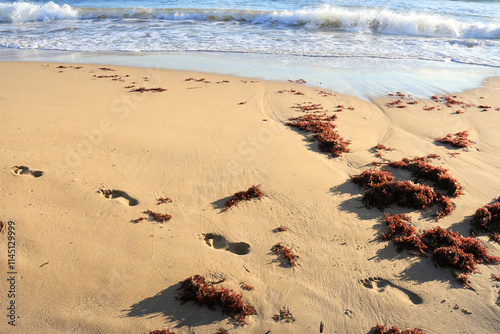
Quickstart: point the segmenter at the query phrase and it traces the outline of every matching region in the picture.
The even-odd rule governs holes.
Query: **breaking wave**
[[[249,24],[268,25],[280,25],[286,28],[324,29],[328,30],[395,35],[402,35],[486,39],[500,39],[500,24],[477,22],[463,22],[456,18],[427,13],[409,12],[398,12],[394,10],[362,8],[352,9],[327,5],[317,8],[304,9],[293,11],[268,11],[217,9],[167,9],[145,8],[88,8],[72,7],[68,5],[58,5],[52,2],[41,5],[27,2],[18,2],[9,4],[0,3],[0,22],[22,22],[55,20],[124,19],[165,20],[240,22]]]

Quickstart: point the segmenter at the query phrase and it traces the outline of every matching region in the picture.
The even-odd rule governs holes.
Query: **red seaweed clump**
[[[170,220],[172,216],[168,214],[164,214],[156,212],[150,210],[146,210],[146,211],[141,212],[149,217],[140,217],[136,219],[133,219],[129,222],[138,223],[144,220],[148,220],[148,219],[156,222],[163,223]]]
[[[447,247],[457,247],[466,253],[471,254],[477,263],[499,263],[499,259],[490,255],[487,249],[482,244],[479,239],[471,237],[463,237],[453,231],[444,229],[440,227],[436,227],[432,229],[424,231],[422,237],[431,250],[435,250],[440,247],[446,246]]]
[[[406,236],[395,238],[392,239],[393,243],[397,246],[397,251],[401,253],[404,249],[410,251],[418,251],[415,255],[419,255],[424,257],[428,257],[427,256],[424,250],[426,247],[419,236],[415,235],[409,235],[411,236]]]
[[[284,232],[288,230],[286,227],[282,226],[278,226],[278,227],[274,229],[274,232]]]
[[[459,234],[442,228],[438,226],[432,229],[423,232],[422,237],[426,239],[426,243],[432,251],[440,247],[445,246],[455,246],[459,244]]]
[[[441,160],[441,156],[440,156],[437,154],[431,154],[427,155],[427,158],[431,159],[432,158],[436,159]]]
[[[380,211],[394,204],[404,207],[419,209],[423,209],[434,204],[437,195],[436,194],[433,188],[426,185],[416,184],[411,181],[392,181],[384,183],[377,184],[366,190],[362,200],[363,204],[368,208],[377,207]]]
[[[182,290],[175,299],[180,300],[183,305],[186,302],[191,301],[201,306],[206,306],[211,309],[215,309],[216,306],[221,307],[223,312],[235,318],[241,326],[245,325],[245,317],[249,315],[255,315],[256,312],[253,306],[243,301],[241,294],[237,294],[233,290],[222,287],[216,287],[212,282],[207,282],[204,276],[199,275],[195,275],[181,282],[180,290]]]
[[[388,326],[384,325],[377,324],[373,331],[374,334],[425,334],[425,332],[420,329],[416,328],[410,329],[401,330],[397,327],[393,326],[389,328]]]
[[[366,189],[370,188],[376,185],[394,181],[394,177],[392,175],[389,171],[383,170],[369,169],[358,175],[352,176],[352,182],[365,188]]]
[[[416,228],[411,225],[411,218],[404,214],[395,215],[385,214],[384,221],[389,228],[389,233],[380,235],[383,240],[391,240],[398,248],[398,253],[404,249],[412,251],[416,250],[418,255],[426,257],[431,253],[433,261],[441,267],[455,269],[462,273],[454,273],[456,279],[468,288],[469,284],[467,275],[476,271],[477,264],[483,263],[494,264],[500,263],[500,259],[489,254],[488,250],[483,245],[479,239],[471,237],[462,237],[458,233],[438,227],[425,231],[421,234],[417,232]]]
[[[196,79],[191,77],[184,80],[185,81],[191,81],[198,82],[207,83],[207,84],[211,82],[209,81],[208,81],[204,78]]]
[[[385,234],[382,234],[382,239],[391,239],[395,236],[410,236],[416,234],[418,234],[415,227],[411,225],[411,219],[408,215],[404,214],[395,214],[397,215],[386,214],[384,218],[384,222],[385,222],[389,229],[389,233]]]
[[[460,270],[465,273],[475,272],[476,264],[485,262],[489,264],[500,263],[500,259],[490,255],[486,247],[483,246],[479,239],[471,237],[463,237],[458,234],[450,230],[446,230],[440,227],[437,227],[423,232],[422,237],[425,243],[433,253],[433,258],[441,267],[448,267]]]
[[[462,131],[451,135],[453,134],[448,134],[444,137],[436,138],[435,141],[441,143],[449,145],[453,147],[462,148],[464,148],[469,147],[472,142],[468,139],[468,131]]]
[[[155,330],[149,331],[149,334],[176,334],[176,332],[171,331],[168,329],[166,329],[161,330]]]
[[[467,274],[454,273],[453,275],[458,282],[462,284],[467,288],[470,288],[470,281],[468,276],[467,275]]]
[[[487,232],[491,233],[492,239],[498,242],[500,239],[499,235],[500,231],[500,196],[496,202],[477,209],[473,216],[472,225],[475,230],[482,232]]]
[[[171,203],[172,201],[172,199],[167,197],[159,197],[161,198],[157,198],[157,205],[166,204]]]
[[[307,103],[297,103],[291,108],[294,108],[299,111],[306,112],[320,112],[324,109],[322,105],[320,104],[315,104],[311,102]]]
[[[380,144],[378,144],[371,149],[376,153],[375,156],[379,158],[382,158],[382,151],[393,151],[396,149]]]
[[[279,314],[273,316],[272,318],[276,321],[284,321],[288,323],[293,322],[297,321],[296,320],[295,318],[289,310],[288,308],[284,307],[281,310],[280,308]]]
[[[320,150],[327,153],[331,153],[335,157],[340,157],[344,153],[350,152],[348,147],[352,141],[346,140],[339,135],[339,133],[334,130],[336,127],[332,122],[337,118],[336,115],[328,116],[324,115],[326,114],[318,115],[306,114],[306,115],[290,119],[291,122],[287,122],[286,125],[299,128],[301,130],[313,133],[313,138],[318,141]]]
[[[433,252],[432,257],[435,262],[440,266],[444,268],[449,268],[456,269],[462,271],[466,274],[470,273],[475,272],[477,262],[474,259],[473,255],[465,252],[457,246],[449,246],[447,247],[442,247],[438,248]]]
[[[143,212],[143,213],[148,215],[151,220],[162,223],[166,221],[169,221],[172,217],[171,215],[154,212],[150,210],[147,210]]]
[[[224,203],[225,208],[224,211],[226,211],[231,207],[237,205],[238,202],[243,201],[243,200],[248,201],[254,198],[261,198],[265,196],[265,195],[260,188],[260,185],[255,185],[251,187],[246,191],[243,191],[235,193],[232,198]]]
[[[141,87],[139,88],[138,88],[130,90],[130,92],[139,92],[141,93],[150,91],[153,92],[161,92],[166,91],[166,89],[159,87],[149,88]]]
[[[449,198],[438,193],[430,186],[414,183],[411,181],[399,181],[395,180],[391,173],[385,170],[370,169],[352,177],[352,182],[365,188],[365,193],[362,199],[363,204],[368,208],[377,207],[380,211],[394,204],[404,207],[419,209],[423,209],[436,204],[440,206],[440,210],[436,214],[438,219],[442,218],[451,214],[455,207]],[[389,163],[389,166],[419,171],[418,169],[412,167],[415,159],[428,159],[422,156],[422,158],[408,159]],[[462,191],[461,185],[447,174],[444,168],[437,180],[443,179],[442,184],[450,185],[454,180],[454,194]],[[417,174],[426,176],[425,172]],[[426,174],[429,178],[432,174]],[[435,166],[427,165],[431,167]]]
[[[435,203],[439,205],[440,209],[437,213],[437,218],[438,220],[444,217],[449,215],[454,211],[455,207],[455,206],[451,200],[446,196],[444,196],[440,194],[438,194],[437,199],[436,197]]]
[[[330,122],[337,120],[337,115],[326,116],[325,114],[317,115],[311,114],[307,114],[302,116],[289,119],[295,122],[287,122],[286,124],[290,126],[295,127],[308,132],[319,133],[332,130],[337,126]]]
[[[343,153],[347,153],[351,151],[348,147],[352,141],[343,139],[336,131],[329,131],[327,132],[323,132],[312,136],[319,141],[319,147],[321,151],[325,152],[330,153],[335,157],[340,157]]]
[[[426,157],[416,157],[411,159],[405,158],[400,161],[391,162],[387,165],[394,168],[405,169],[411,172],[413,176],[433,182],[437,188],[446,190],[449,196],[456,197],[463,194],[463,188],[459,182],[449,174],[447,169],[429,164],[429,159]]]
[[[425,249],[428,247],[421,241],[421,235],[417,231],[415,227],[411,225],[411,218],[405,214],[395,214],[397,215],[385,214],[384,221],[389,229],[389,233],[380,235],[383,240],[392,240],[397,247],[398,252],[402,252],[402,250],[417,251],[419,255],[426,256]]]
[[[376,145],[373,149],[377,151],[383,150],[388,151],[394,151],[395,149],[381,144],[377,144],[379,145]]]
[[[294,267],[297,265],[296,262],[298,258],[298,256],[294,254],[291,248],[285,246],[281,243],[278,243],[271,248],[272,252],[276,254],[282,253],[282,254],[284,258],[288,263],[289,264]]]

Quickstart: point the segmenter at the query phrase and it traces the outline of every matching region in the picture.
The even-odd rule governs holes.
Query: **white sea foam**
[[[384,9],[358,9],[354,10],[326,5],[320,8],[306,9],[290,12],[275,12],[262,16],[268,16],[270,21],[292,25],[306,25],[310,27],[330,28],[358,32],[370,32],[394,35],[431,36],[441,36],[461,38],[500,38],[500,24],[486,24],[479,22],[468,23],[459,21],[454,18],[426,13],[408,12],[403,13]]]
[[[42,5],[25,2],[18,2],[11,4],[0,4],[0,22],[19,22],[74,19],[104,19],[137,18],[157,20],[216,21],[235,21],[261,25],[272,24],[278,24],[292,29],[296,27],[305,27],[309,29],[320,29],[378,34],[419,36],[488,39],[500,39],[500,23],[465,22],[453,17],[447,17],[435,14],[414,12],[399,12],[394,10],[382,9],[358,8],[354,9],[327,5],[317,8],[304,9],[293,11],[220,10],[212,9],[177,9],[129,8],[75,8],[68,5],[58,5],[52,2]]]
[[[80,18],[77,10],[66,4],[61,6],[51,2],[42,5],[25,2],[18,2],[14,3],[0,3],[0,22],[23,22],[36,21],[59,20]]]

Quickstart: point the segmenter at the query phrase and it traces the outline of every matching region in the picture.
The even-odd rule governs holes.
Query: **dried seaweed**
[[[224,203],[225,208],[224,211],[226,211],[233,206],[237,205],[239,201],[248,201],[254,198],[261,198],[265,196],[265,195],[260,188],[260,185],[255,185],[251,187],[246,191],[243,191],[235,193],[232,198]]]
[[[279,314],[273,316],[272,318],[276,321],[284,321],[288,323],[293,322],[297,321],[296,320],[288,308],[284,307],[281,310],[280,308]]]
[[[414,177],[424,179],[434,183],[436,187],[446,190],[449,196],[456,197],[463,194],[463,188],[459,182],[449,174],[447,169],[429,164],[429,159],[426,157],[416,157],[414,158],[405,158],[400,161],[391,162],[387,165],[394,168],[404,169],[410,171]],[[434,155],[430,155],[430,157],[437,157]]]
[[[157,205],[166,204],[173,202],[171,198],[161,197],[159,198],[157,198]]]
[[[394,204],[404,207],[419,209],[423,209],[434,204],[437,196],[433,188],[426,185],[416,184],[411,181],[392,181],[384,183],[376,184],[366,190],[362,200],[363,204],[368,208],[375,207],[382,210]]]
[[[498,242],[500,238],[497,236],[500,232],[500,198],[498,198],[496,202],[477,209],[473,215],[472,226],[474,230],[482,232],[490,232],[493,240]]]
[[[276,228],[275,227],[274,232],[283,232],[287,231],[287,228],[283,226],[280,226]]]
[[[365,188],[365,193],[362,199],[363,204],[368,208],[375,207],[382,210],[394,204],[404,207],[419,209],[423,209],[432,205],[436,204],[440,206],[440,210],[436,213],[438,219],[451,214],[455,207],[449,198],[438,193],[432,187],[425,185],[413,183],[412,181],[399,181],[395,180],[391,173],[386,170],[369,169],[358,175],[354,175],[351,180],[355,183]],[[456,180],[449,175],[445,169],[427,164],[428,160],[425,156],[411,159],[404,159],[400,161],[391,162],[387,165],[396,168],[411,170],[414,175],[423,178],[434,180],[442,187],[447,188],[449,193],[458,194],[463,193],[463,188]]]
[[[434,250],[432,258],[438,265],[444,268],[451,268],[459,270],[464,272],[465,274],[475,272],[476,267],[476,263],[472,254],[466,253],[461,249],[457,246],[449,246],[447,247],[441,247]]]
[[[435,141],[441,143],[449,145],[454,147],[461,148],[465,148],[470,146],[472,142],[468,139],[468,131],[462,131],[451,135],[453,134],[448,134],[444,137],[436,138]]]
[[[148,219],[144,217],[139,217],[139,218],[131,220],[130,222],[135,223],[140,223],[138,222]]]
[[[306,115],[290,119],[291,122],[287,122],[286,125],[299,128],[301,130],[314,133],[312,137],[318,141],[320,150],[327,153],[331,153],[335,157],[340,157],[344,153],[350,152],[348,147],[351,143],[351,141],[343,139],[334,129],[337,127],[331,122],[336,119],[336,115],[328,116],[324,115],[326,114],[318,115],[306,114]]]
[[[468,276],[467,275],[467,274],[454,273],[453,275],[456,280],[460,283],[464,285],[466,288],[470,288],[470,281]]]
[[[469,287],[468,274],[476,271],[477,264],[483,263],[494,264],[500,263],[500,259],[489,254],[487,248],[483,245],[479,239],[471,237],[462,237],[458,233],[438,227],[423,232],[419,234],[416,229],[412,226],[410,217],[404,214],[397,215],[385,214],[384,221],[389,228],[389,233],[383,234],[380,237],[385,240],[392,240],[397,246],[399,251],[405,250],[418,250],[418,255],[427,256],[427,254],[432,254],[432,260],[442,267],[454,269],[459,271],[463,274],[457,273],[454,274],[458,281]]]
[[[168,90],[160,87],[149,88],[141,87],[139,88],[138,88],[130,90],[130,92],[141,92],[139,93],[148,92],[162,92]]]
[[[380,151],[382,150],[389,151],[393,151],[396,149],[380,144],[379,144],[372,148],[376,151]]]
[[[240,294],[236,294],[233,290],[222,287],[217,287],[212,283],[206,281],[205,277],[199,275],[195,275],[181,282],[181,285],[178,290],[182,290],[175,299],[180,300],[183,305],[186,302],[191,301],[201,306],[206,306],[211,309],[215,309],[216,306],[221,307],[223,312],[235,318],[241,326],[245,325],[245,317],[249,315],[254,315],[256,312],[252,305],[244,302]]]
[[[315,104],[311,102],[307,102],[309,103],[297,103],[291,108],[295,108],[297,111],[308,112],[319,112],[323,111],[324,107],[320,104]]]
[[[391,173],[385,170],[381,170],[369,169],[358,175],[352,176],[352,182],[365,188],[366,189],[371,188],[376,185],[385,183],[390,182],[395,180]]]
[[[289,264],[294,267],[297,265],[296,262],[298,258],[298,256],[294,254],[291,248],[287,247],[281,243],[277,243],[279,244],[274,245],[271,249],[274,254],[279,254],[280,252],[288,263]]]
[[[397,247],[399,253],[403,250],[416,250],[421,256],[426,256],[425,249],[428,247],[421,241],[421,235],[417,231],[415,227],[411,225],[411,218],[405,214],[399,214],[395,215],[387,214],[384,217],[384,221],[389,229],[389,233],[380,235],[383,240],[392,240]]]
[[[143,213],[148,215],[151,220],[162,223],[168,221],[172,218],[172,216],[168,214],[165,214],[154,212],[150,210],[147,210],[143,212]]]
[[[373,333],[376,334],[424,334],[426,333],[417,328],[401,330],[397,327],[393,326],[389,328],[388,326],[384,325],[377,324],[373,329]]]

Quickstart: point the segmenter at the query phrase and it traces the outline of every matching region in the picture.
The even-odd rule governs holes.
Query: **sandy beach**
[[[379,238],[389,230],[383,221],[385,213],[409,215],[418,232],[440,226],[468,237],[473,213],[500,197],[500,78],[489,79],[476,89],[463,92],[449,92],[455,102],[448,106],[443,93],[433,98],[398,96],[396,90],[369,102],[302,84],[297,77],[288,82],[267,81],[205,73],[102,65],[23,62],[0,62],[0,80],[0,221],[4,222],[0,237],[2,314],[0,333],[145,333],[162,328],[180,334],[197,333],[321,333],[369,333],[377,324],[421,329],[426,333],[500,333],[500,283],[492,275],[500,276],[500,265],[482,263],[469,275],[470,288],[456,281],[450,269],[438,266],[430,257],[415,256],[405,249],[400,253],[392,242]],[[455,207],[452,213],[437,221],[435,204],[422,210],[392,205],[383,211],[363,205],[364,190],[350,179],[379,163],[438,154],[430,163],[446,169],[463,187],[463,194],[451,199]],[[196,274],[238,293],[257,313],[246,317],[244,327],[218,307],[212,309],[178,301],[180,282]],[[335,132],[351,145],[339,158],[321,151],[311,135],[286,124],[292,117],[335,114]],[[226,210],[224,205],[234,194],[259,184],[265,197],[246,201]],[[435,142],[436,138],[468,130],[469,147],[455,148]],[[493,257],[500,257],[500,245],[486,233],[478,233],[477,237]],[[297,258],[295,267],[271,250],[278,242],[292,249]],[[169,221],[155,222],[146,211],[172,215]],[[275,319],[283,308],[288,309],[296,321]],[[409,171],[392,171],[396,178],[412,180]],[[395,150],[374,150],[375,145],[384,145]]]

